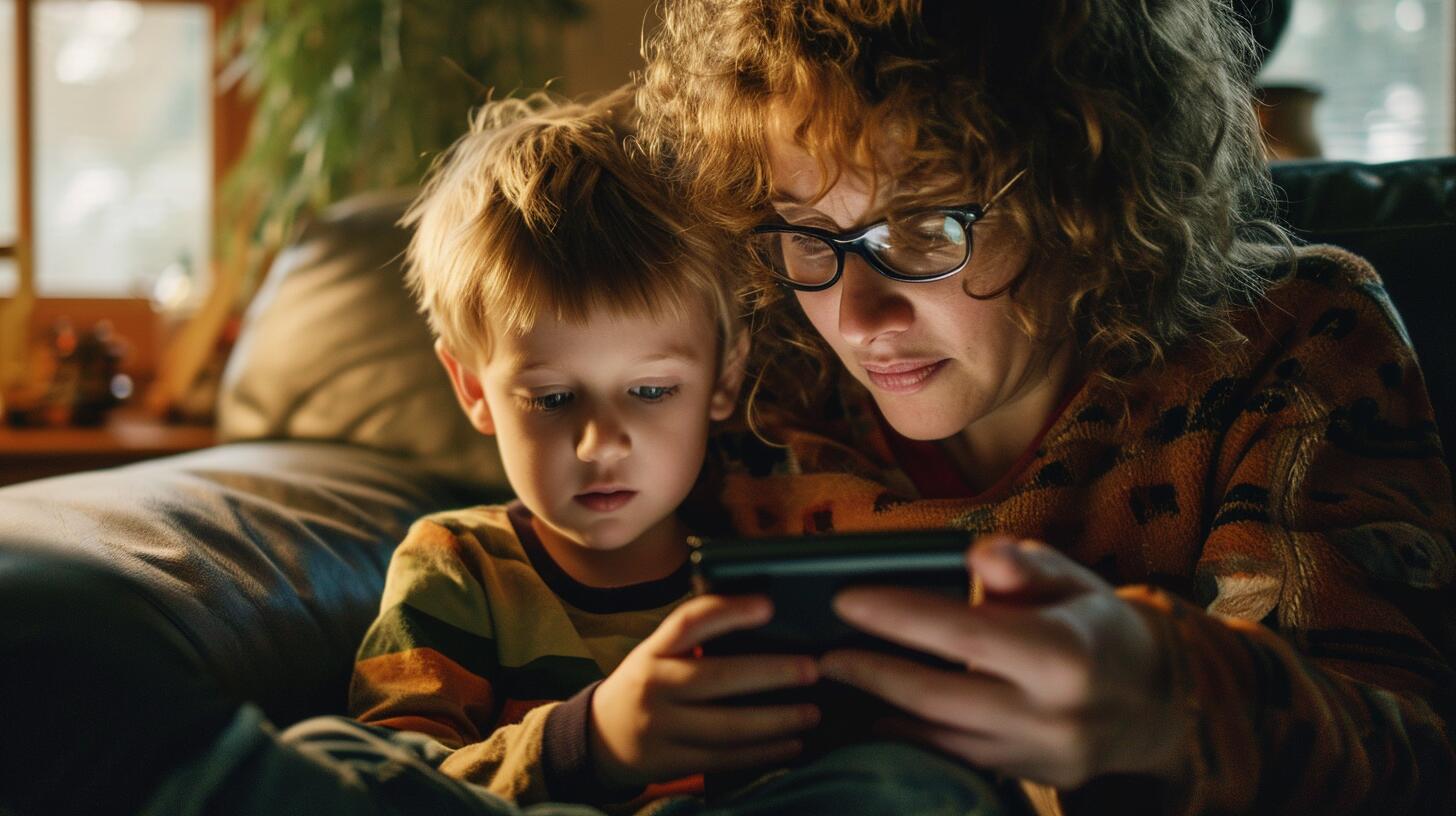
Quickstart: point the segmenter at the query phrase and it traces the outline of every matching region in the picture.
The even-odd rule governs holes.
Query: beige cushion
[[[285,438],[342,442],[409,456],[433,473],[495,490],[506,485],[495,444],[469,426],[434,355],[428,325],[403,286],[402,255],[409,233],[395,225],[414,194],[406,190],[360,196],[327,208],[277,259],[247,313],[241,334],[224,373],[217,428],[223,441]]]

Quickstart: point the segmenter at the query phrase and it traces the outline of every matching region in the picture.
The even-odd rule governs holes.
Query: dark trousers
[[[435,769],[449,751],[428,737],[362,725],[341,717],[320,717],[304,721],[279,734],[255,707],[245,705],[209,749],[168,777],[143,810],[143,816],[377,816],[599,816],[603,811],[580,804],[548,803],[521,807],[471,784],[445,776]],[[653,803],[644,810],[654,816],[765,816],[769,814],[822,814],[986,816],[1004,813],[993,785],[982,775],[951,759],[905,744],[880,742],[841,748],[807,765],[777,774],[712,804],[695,797],[677,797]]]

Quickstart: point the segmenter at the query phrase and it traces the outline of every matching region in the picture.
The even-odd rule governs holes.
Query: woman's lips
[[[864,364],[864,368],[871,383],[881,390],[897,394],[911,394],[923,388],[926,382],[943,368],[947,359],[923,363],[899,363],[870,366]]]
[[[630,502],[638,493],[632,490],[616,490],[607,492],[589,492],[575,495],[574,500],[588,509],[597,512],[610,512],[618,509]]]

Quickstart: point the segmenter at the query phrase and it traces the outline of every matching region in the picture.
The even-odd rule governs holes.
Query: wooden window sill
[[[104,425],[98,427],[18,428],[0,425],[0,485],[75,472],[116,466],[208,447],[216,443],[215,432],[211,426],[168,424],[139,412],[120,409],[110,415]]]

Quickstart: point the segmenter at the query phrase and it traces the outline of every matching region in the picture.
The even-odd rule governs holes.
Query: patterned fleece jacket
[[[724,500],[740,532],[762,535],[949,527],[1038,538],[1097,571],[1145,615],[1169,659],[1174,693],[1197,713],[1185,785],[1155,791],[1139,778],[1100,778],[1084,788],[1043,797],[1040,810],[1217,813],[1456,813],[1456,775],[1451,728],[1456,716],[1456,676],[1453,672],[1453,493],[1423,378],[1405,331],[1376,274],[1362,260],[1329,246],[1302,249],[1292,274],[1283,274],[1260,303],[1236,312],[1235,324],[1249,341],[1240,348],[1174,350],[1161,368],[1130,374],[1118,388],[1094,376],[1071,395],[1013,469],[979,493],[955,483],[954,471],[935,444],[911,442],[888,429],[865,392],[851,382],[815,434],[786,432],[787,448],[768,447],[745,434],[721,440],[731,465],[724,484]]]

